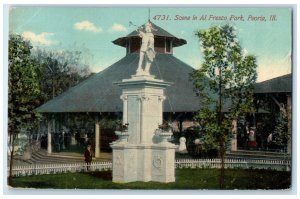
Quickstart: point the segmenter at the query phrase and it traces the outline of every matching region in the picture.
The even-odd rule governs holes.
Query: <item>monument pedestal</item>
[[[164,182],[166,183],[175,181],[175,145],[164,146],[159,144],[150,146],[148,145],[119,144],[112,145],[113,151],[113,182],[117,182],[122,183],[138,181],[149,182],[149,181]]]
[[[121,99],[123,100],[123,124],[128,123],[128,140],[117,141],[111,144],[113,151],[113,182],[121,182],[121,183],[137,181],[142,181],[146,182],[150,181],[165,182],[175,182],[175,145],[164,141],[156,143],[155,133],[159,125],[163,123],[163,100],[165,99],[164,90],[170,83],[155,79],[154,76],[146,75],[135,75],[130,79],[126,79],[121,82],[117,83],[122,89]]]

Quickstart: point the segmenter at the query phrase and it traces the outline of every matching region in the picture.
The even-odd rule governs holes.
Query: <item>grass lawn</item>
[[[176,169],[176,182],[172,183],[144,182],[120,183],[112,183],[112,175],[111,171],[103,171],[84,173],[69,173],[21,177],[15,177],[13,180],[13,187],[32,188],[36,188],[73,189],[75,188],[80,189],[206,189],[215,190],[219,189],[219,175],[220,171],[217,169]],[[225,172],[225,189],[238,189],[242,190],[260,189],[288,189],[291,185],[291,173],[283,171],[261,170],[241,170],[227,169]]]

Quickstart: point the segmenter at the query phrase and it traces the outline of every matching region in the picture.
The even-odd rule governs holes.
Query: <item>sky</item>
[[[186,40],[188,44],[174,48],[174,56],[182,60],[196,69],[201,66],[202,56],[198,39],[195,35],[195,32],[200,29],[206,29],[212,26],[219,25],[223,25],[228,23],[236,26],[238,38],[245,54],[252,54],[257,57],[258,69],[258,82],[286,74],[291,73],[292,31],[291,9],[287,7],[238,7],[234,8],[226,7],[194,7],[188,6],[182,7],[176,6],[170,7],[162,7],[156,6],[150,8],[150,20],[154,23],[175,36]],[[100,7],[89,5],[41,6],[34,6],[26,5],[24,6],[10,6],[9,11],[9,32],[21,34],[25,39],[30,40],[35,48],[43,48],[53,50],[78,50],[82,52],[84,61],[90,66],[92,72],[99,72],[124,57],[126,52],[124,48],[113,44],[112,41],[120,37],[124,37],[137,27],[128,25],[130,21],[138,26],[146,23],[149,17],[149,9],[146,7],[132,7],[128,6],[110,7]],[[177,20],[180,16],[187,20]],[[270,20],[271,16],[275,16],[275,20]]]

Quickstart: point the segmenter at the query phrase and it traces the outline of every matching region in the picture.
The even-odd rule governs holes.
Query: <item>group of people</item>
[[[71,144],[72,134],[69,132],[61,131],[63,132],[60,132],[54,133],[53,139],[54,143],[54,150],[58,152],[62,150],[62,149],[69,148]]]
[[[87,147],[86,148],[84,152],[84,161],[86,162],[87,166],[87,170],[90,170],[90,166],[92,161],[93,153],[94,155],[92,148],[92,135],[85,133],[82,137],[79,132],[75,132],[73,135],[71,132],[66,132],[62,131],[60,132],[52,133],[52,142],[54,146],[54,150],[55,152],[59,152],[63,149],[67,148],[71,145],[72,139],[72,138],[76,140],[77,142],[77,146],[83,147]],[[46,149],[48,144],[48,138],[46,132],[45,134],[41,136],[41,148],[42,148]]]
[[[90,145],[92,144],[93,136],[91,133],[87,132],[83,133],[77,132],[75,134],[75,139],[78,146],[85,146]]]
[[[58,132],[52,133],[52,142],[54,145],[54,151],[59,152],[63,149],[68,148],[70,147],[73,134],[69,132],[60,131],[62,132]],[[41,148],[46,149],[48,145],[48,137],[46,133],[44,133],[41,137]]]

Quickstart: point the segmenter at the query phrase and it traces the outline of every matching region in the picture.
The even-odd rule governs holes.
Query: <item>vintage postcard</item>
[[[288,192],[293,188],[292,177],[293,132],[292,127],[293,73],[293,51],[295,11],[294,5],[274,6],[171,6],[153,6],[49,5],[7,5],[8,20],[7,51],[8,86],[7,93],[7,146],[6,185],[8,194],[29,190],[61,189],[66,191],[91,189],[100,194],[108,190],[191,190],[198,195],[204,190],[234,190],[247,191],[249,195],[253,190]]]

